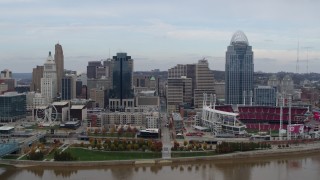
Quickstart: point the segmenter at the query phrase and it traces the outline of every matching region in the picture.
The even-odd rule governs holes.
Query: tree
[[[98,134],[99,133],[99,129],[96,128],[94,131],[94,134]]]
[[[110,130],[110,134],[113,136],[115,132],[115,128],[113,126]]]
[[[31,150],[27,157],[29,160],[42,160],[44,156],[44,153],[41,151],[35,148],[31,149]]]
[[[107,130],[105,129],[107,128],[103,128],[102,130],[102,134],[105,135]]]
[[[128,134],[129,133],[132,133],[133,131],[131,127],[129,126],[127,129]]]
[[[176,141],[174,141],[174,144],[173,149],[176,150],[179,148],[180,144]]]
[[[205,142],[203,145],[203,149],[206,150],[207,148],[207,144]]]
[[[188,141],[185,140],[184,143],[185,148],[188,144]]]
[[[99,151],[102,147],[101,143],[98,143],[96,146]]]
[[[139,145],[137,144],[133,144],[133,148],[134,150],[138,150],[139,149]]]
[[[162,150],[163,145],[161,141],[158,141],[154,143],[154,150],[158,152],[161,152]]]
[[[109,147],[111,144],[111,140],[110,139],[106,139],[104,143],[105,145],[106,143]]]
[[[132,145],[131,144],[127,144],[126,148],[128,151],[132,150]]]
[[[71,153],[67,151],[61,152],[55,151],[54,156],[54,160],[57,161],[72,161],[76,160],[76,156],[75,158]]]
[[[121,136],[124,132],[124,128],[121,126],[118,130],[118,136]]]

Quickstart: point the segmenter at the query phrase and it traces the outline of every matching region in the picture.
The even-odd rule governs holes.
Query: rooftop
[[[0,131],[6,131],[14,129],[14,127],[10,126],[1,126],[0,129]]]
[[[243,33],[245,32],[239,31],[238,31],[234,33],[231,40],[230,45],[241,44],[249,45],[248,39],[247,38],[245,34]]]

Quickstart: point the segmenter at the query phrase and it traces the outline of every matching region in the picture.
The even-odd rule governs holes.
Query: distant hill
[[[31,81],[32,77],[32,73],[12,73],[12,77],[15,79],[30,79]]]

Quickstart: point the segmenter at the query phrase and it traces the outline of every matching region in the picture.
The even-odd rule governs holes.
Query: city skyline
[[[125,52],[131,55],[135,62],[134,71],[158,69],[167,70],[175,64],[181,64],[196,63],[199,59],[206,58],[209,62],[211,70],[224,70],[226,47],[230,42],[232,34],[238,30],[242,30],[248,37],[255,53],[254,61],[255,71],[274,72],[283,71],[296,72],[297,50],[298,40],[300,45],[299,58],[299,73],[311,72],[316,72],[320,64],[319,58],[320,54],[320,26],[316,23],[320,15],[316,8],[320,6],[320,2],[316,1],[262,1],[257,2],[248,0],[239,2],[235,1],[220,2],[216,1],[206,1],[196,2],[192,1],[176,2],[167,1],[153,2],[143,0],[135,1],[111,1],[106,2],[96,1],[71,1],[1,0],[0,5],[0,33],[0,60],[2,69],[9,69],[13,72],[32,72],[32,68],[43,63],[48,51],[54,51],[54,45],[58,43],[63,46],[65,64],[65,68],[85,72],[88,61],[97,61],[114,56],[118,52]],[[307,57],[309,61],[308,66],[306,61]]]

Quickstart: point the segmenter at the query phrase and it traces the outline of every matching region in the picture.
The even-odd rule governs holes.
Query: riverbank
[[[288,148],[278,149],[280,148],[274,147],[273,149],[263,150],[259,150],[243,152],[237,152],[228,154],[224,154],[211,156],[187,157],[174,158],[168,159],[154,159],[132,160],[123,160],[101,161],[70,161],[66,162],[48,161],[40,161],[18,160],[6,160],[4,159],[0,160],[0,164],[9,165],[17,167],[41,166],[44,167],[61,167],[65,166],[80,167],[105,166],[124,165],[147,165],[164,164],[179,163],[194,162],[205,161],[226,162],[234,160],[245,160],[255,158],[265,158],[278,157],[293,156],[309,154],[318,153],[320,152],[320,143],[315,143],[313,144],[301,144],[297,146],[292,146]]]

